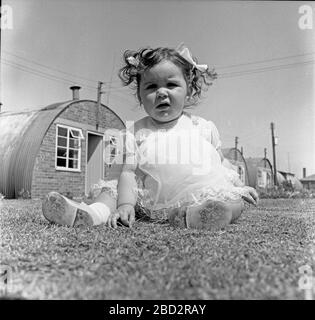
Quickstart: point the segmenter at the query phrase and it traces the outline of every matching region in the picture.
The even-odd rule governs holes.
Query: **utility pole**
[[[267,159],[267,148],[264,148],[264,159]],[[266,161],[264,161],[264,165],[266,169]]]
[[[276,186],[278,185],[277,181],[277,177],[276,162],[276,155],[275,146],[276,146],[274,133],[274,129],[275,127],[273,122],[271,122],[271,127],[272,143],[273,157],[273,161],[274,177],[274,185]]]
[[[237,159],[237,152],[238,142],[238,138],[236,135],[235,140],[235,162]]]
[[[288,159],[288,172],[290,173],[291,172],[290,163],[290,153],[289,152],[287,153]]]
[[[98,130],[99,126],[99,114],[101,102],[101,96],[104,92],[105,93],[102,89],[103,82],[99,81],[98,83],[97,94],[97,99],[96,116],[96,130]]]

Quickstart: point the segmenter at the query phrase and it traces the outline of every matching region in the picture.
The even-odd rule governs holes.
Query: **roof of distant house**
[[[294,176],[296,175],[292,173],[287,171],[278,170],[276,170],[282,174],[293,176]]]
[[[313,174],[304,178],[300,179],[300,181],[315,181],[315,174]]]

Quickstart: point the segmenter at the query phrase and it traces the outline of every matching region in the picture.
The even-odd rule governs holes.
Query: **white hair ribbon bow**
[[[197,69],[202,72],[205,72],[208,68],[209,67],[205,64],[196,64],[196,63],[193,59],[189,50],[184,44],[180,44],[176,49],[177,52],[187,61]]]
[[[127,60],[129,64],[134,66],[137,67],[138,67],[139,63],[139,61],[135,58],[133,56],[129,56],[127,59]]]

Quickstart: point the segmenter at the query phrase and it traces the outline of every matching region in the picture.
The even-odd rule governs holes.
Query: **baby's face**
[[[187,85],[181,69],[173,63],[169,61],[163,61],[161,62],[145,72],[142,76],[139,88],[139,94],[146,113],[155,120],[161,122],[169,122],[179,117],[182,113],[184,107],[187,94]]]

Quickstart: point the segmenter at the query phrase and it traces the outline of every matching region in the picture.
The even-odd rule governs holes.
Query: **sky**
[[[315,30],[315,1],[207,1],[189,0],[179,1],[128,0],[2,0],[2,4],[12,8],[12,28],[1,28],[1,76],[0,99],[3,111],[16,111],[41,108],[53,103],[70,100],[72,96],[69,86],[81,85],[80,98],[96,100],[97,81],[104,81],[102,102],[114,111],[125,121],[134,121],[145,115],[130,89],[121,86],[117,73],[122,64],[122,53],[128,49],[164,46],[176,47],[183,41],[200,63],[214,67],[219,77],[205,94],[200,104],[190,111],[214,122],[220,132],[223,148],[234,147],[235,136],[239,137],[238,148],[243,147],[244,157],[264,157],[264,148],[267,148],[267,157],[272,163],[272,149],[270,123],[274,122],[278,143],[276,147],[277,170],[293,172],[298,178],[302,178],[302,168],[306,168],[307,175],[315,174],[315,117],[314,84]],[[311,8],[314,16],[310,29],[301,29],[299,22],[304,14],[298,10],[303,4]]]

